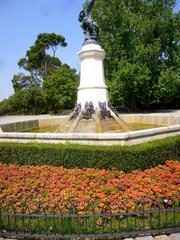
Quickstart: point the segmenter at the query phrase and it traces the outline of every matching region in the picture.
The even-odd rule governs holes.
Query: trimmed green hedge
[[[172,137],[161,140],[158,140],[142,144],[131,146],[113,146],[109,147],[99,146],[84,146],[80,145],[58,144],[52,144],[30,143],[26,144],[22,143],[0,143],[0,161],[7,164],[34,165],[47,165],[62,166],[66,168],[82,168],[87,167],[103,169],[103,168],[107,169],[116,168],[128,172],[132,171],[136,169],[142,169],[142,170],[162,164],[168,159],[180,160],[180,136],[175,136],[177,137]]]

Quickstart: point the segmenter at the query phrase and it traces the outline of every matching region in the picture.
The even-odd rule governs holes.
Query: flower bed
[[[174,202],[178,202],[178,194],[180,183],[179,177],[180,175],[180,163],[172,160],[170,161],[166,161],[166,165],[161,166],[143,171],[136,171],[126,174],[124,172],[115,170],[100,170],[87,168],[85,169],[66,169],[61,167],[41,166],[25,166],[0,164],[0,202],[1,206],[6,207],[10,202],[16,210],[16,211],[21,212],[23,208],[28,206],[29,212],[35,212],[41,205],[49,212],[55,211],[66,213],[68,206],[68,201],[73,201],[79,214],[84,213],[86,208],[90,205],[88,204],[95,201],[99,202],[97,203],[95,211],[100,211],[105,208],[105,202],[111,203],[111,210],[114,212],[118,211],[119,207],[126,211],[132,211],[140,205],[147,209],[155,205],[164,204],[170,205]]]

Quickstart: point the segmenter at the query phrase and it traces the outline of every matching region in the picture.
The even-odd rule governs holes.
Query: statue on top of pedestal
[[[82,10],[79,15],[79,21],[81,24],[81,26],[85,35],[85,43],[89,41],[91,42],[93,41],[98,42],[99,38],[99,28],[93,18],[92,20],[91,14],[95,1],[96,0],[90,0],[90,1],[87,7],[87,10]]]

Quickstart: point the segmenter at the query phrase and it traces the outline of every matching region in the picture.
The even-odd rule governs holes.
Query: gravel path
[[[133,238],[127,238],[123,240],[180,240],[180,233],[173,233],[175,234],[165,235],[159,235],[154,237],[150,236],[139,237]],[[18,240],[14,238],[13,238],[9,239],[11,238],[7,239],[9,238],[4,239],[6,238],[1,238],[0,236],[0,240]],[[95,240],[95,238],[85,238],[85,240]],[[84,240],[81,238],[75,238],[71,240],[79,240],[77,239],[81,240],[79,239]],[[120,239],[122,240],[122,238],[115,238],[116,240]],[[112,240],[114,238],[108,238]]]

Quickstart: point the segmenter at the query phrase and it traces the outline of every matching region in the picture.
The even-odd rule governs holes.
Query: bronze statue
[[[81,22],[81,26],[84,32],[85,36],[85,42],[89,41],[93,41],[98,42],[99,38],[99,29],[95,21],[91,18],[91,14],[95,1],[96,0],[90,0],[90,1],[87,8],[86,13],[83,9],[80,13],[79,16],[79,22]]]

